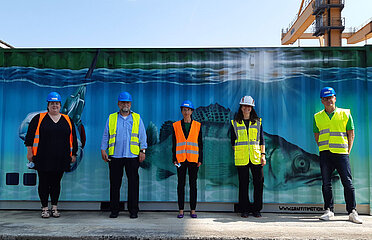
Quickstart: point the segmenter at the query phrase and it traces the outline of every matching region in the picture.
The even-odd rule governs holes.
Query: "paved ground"
[[[234,213],[198,212],[198,219],[192,219],[187,215],[182,219],[176,219],[176,212],[140,212],[138,219],[130,219],[127,212],[123,212],[116,220],[108,218],[109,212],[91,211],[63,211],[60,218],[41,219],[38,211],[15,211],[1,210],[0,215],[0,239],[103,239],[221,239],[372,239],[372,216],[362,215],[364,223],[360,225],[349,222],[347,215],[337,215],[333,221],[325,222],[318,220],[318,215],[308,214],[287,214],[263,213],[263,217],[258,219],[251,216],[245,219]]]

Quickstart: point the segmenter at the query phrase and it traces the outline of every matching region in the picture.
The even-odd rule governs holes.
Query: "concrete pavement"
[[[114,219],[108,218],[109,212],[95,211],[61,211],[61,218],[40,219],[40,211],[19,211],[1,210],[0,215],[0,239],[86,239],[186,239],[372,239],[372,216],[366,215],[360,215],[364,222],[363,224],[355,224],[348,221],[348,216],[339,214],[331,221],[326,222],[318,220],[319,215],[309,214],[289,214],[263,213],[263,218],[255,218],[251,216],[246,219],[241,218],[237,213],[198,212],[198,219],[192,219],[186,214],[184,219],[176,219],[177,212],[139,212],[139,219],[130,219],[127,212],[121,212],[118,218]]]

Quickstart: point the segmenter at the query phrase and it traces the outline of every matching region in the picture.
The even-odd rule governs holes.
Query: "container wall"
[[[238,196],[237,172],[234,166],[229,133],[230,122],[238,108],[240,97],[250,94],[255,100],[257,114],[263,119],[268,164],[264,167],[265,182],[264,203],[324,203],[322,199],[318,150],[313,137],[313,114],[323,109],[319,96],[320,88],[327,86],[334,87],[337,93],[337,107],[350,108],[354,120],[356,137],[351,155],[351,163],[358,204],[371,204],[371,157],[369,149],[371,132],[370,124],[372,77],[370,50],[369,46],[350,48],[242,48],[200,49],[101,49],[98,55],[97,64],[90,78],[85,77],[96,53],[96,49],[54,49],[0,50],[0,136],[0,200],[38,200],[37,186],[24,186],[25,173],[34,173],[26,167],[26,150],[22,139],[32,116],[46,109],[46,97],[49,92],[56,91],[62,95],[62,105],[73,110],[70,115],[79,129],[85,128],[86,143],[83,148],[84,135],[81,131],[78,163],[63,177],[61,200],[70,201],[109,201],[108,165],[100,158],[100,147],[103,130],[109,114],[118,110],[117,98],[120,91],[128,91],[133,97],[132,110],[140,114],[146,127],[149,146],[144,164],[140,167],[140,201],[177,201],[176,190],[177,182],[176,169],[171,162],[171,123],[182,118],[179,106],[183,100],[190,99],[197,108],[192,115],[203,124],[204,162],[199,171],[198,180],[198,202],[237,202]],[[343,189],[339,180],[334,182],[335,203],[344,203]],[[17,178],[18,173],[19,185],[7,185],[6,176]],[[123,179],[123,189],[127,188],[127,181]],[[126,191],[122,191],[122,200],[126,199]]]

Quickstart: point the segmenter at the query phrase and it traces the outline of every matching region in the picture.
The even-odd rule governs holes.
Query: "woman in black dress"
[[[75,127],[70,117],[60,113],[61,105],[61,98],[59,94],[55,92],[50,92],[47,97],[47,107],[48,111],[43,113],[37,114],[30,122],[25,140],[25,144],[27,148],[27,159],[35,164],[35,169],[37,170],[39,179],[38,191],[42,207],[41,218],[58,217],[61,216],[57,209],[57,206],[60,193],[60,183],[64,172],[70,170],[70,163],[76,162],[76,155],[78,148]],[[52,208],[50,212],[48,206],[48,199],[50,195]]]

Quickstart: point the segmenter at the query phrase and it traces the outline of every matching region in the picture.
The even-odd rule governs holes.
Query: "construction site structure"
[[[300,10],[288,28],[282,30],[281,45],[287,45],[292,44],[300,39],[319,39],[320,45],[323,46],[342,46],[342,38],[347,39],[347,44],[353,44],[365,41],[370,38],[372,38],[372,18],[358,28],[352,28],[345,31],[345,19],[340,15],[345,5],[345,0],[301,0]],[[313,29],[307,30],[311,25],[313,25]]]

